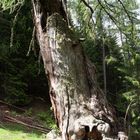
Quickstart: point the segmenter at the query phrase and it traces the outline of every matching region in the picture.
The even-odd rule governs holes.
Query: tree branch
[[[120,22],[116,20],[107,10],[103,5],[101,1],[99,0],[98,1],[98,2],[102,8],[103,8],[105,12],[111,20],[116,26],[119,30],[120,31],[126,36],[126,38],[132,39],[121,29],[121,27],[116,23],[118,22]]]
[[[28,48],[28,52],[27,52],[26,56],[29,56],[31,49],[33,48],[35,56],[36,56],[36,52],[34,43],[35,33],[35,26],[34,26],[32,34],[32,37]]]
[[[89,8],[92,14],[94,13],[94,11],[92,7],[84,0],[80,0],[85,4],[85,6]]]
[[[84,4],[87,8],[88,7],[91,13],[90,18],[88,24],[88,26],[91,18],[93,25],[95,25],[94,21],[92,16],[95,10],[99,5],[100,4],[96,5],[96,6],[94,10],[93,9],[85,0],[81,0]],[[95,30],[95,26],[93,26],[94,28]]]
[[[11,28],[11,32],[10,43],[10,47],[13,47],[14,35],[14,28],[16,24],[17,18],[21,9],[24,4],[23,2],[18,9],[13,21],[13,24]]]
[[[133,24],[133,20],[129,13],[128,12],[128,11],[124,5],[121,0],[118,0],[118,1],[122,6],[130,21],[132,25],[131,28],[132,26],[132,33],[131,31],[132,35],[132,39],[133,37],[133,29],[134,31]]]
[[[40,125],[35,125],[26,123],[15,118],[7,115],[5,115],[4,118],[4,120],[10,122],[20,124],[30,128],[36,129],[41,132],[46,133],[47,133],[52,130],[49,128],[44,127]]]

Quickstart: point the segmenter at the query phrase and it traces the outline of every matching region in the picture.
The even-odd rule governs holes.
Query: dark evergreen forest
[[[91,61],[95,66],[95,71],[97,78],[98,84],[103,91],[109,103],[115,111],[115,114],[119,120],[124,126],[130,140],[136,140],[140,139],[140,126],[139,128],[140,120],[140,34],[139,3],[135,0],[116,0],[112,1],[100,0],[69,0],[64,5],[65,12],[67,13],[68,27],[76,33],[76,37],[82,45],[84,51]],[[17,114],[24,116],[23,121],[20,117],[20,121],[27,122],[28,125],[32,125],[31,121],[34,121],[34,118],[30,120],[28,116],[32,117],[36,116],[36,121],[45,128],[43,129],[39,126],[39,134],[35,137],[39,136],[41,140],[43,134],[53,129],[59,133],[57,126],[55,125],[54,116],[52,111],[49,93],[49,83],[46,76],[43,62],[35,29],[34,20],[33,9],[31,1],[25,0],[1,0],[0,2],[0,139],[4,140],[2,134],[4,129],[8,129],[13,130],[20,129],[16,124],[9,124],[11,120],[10,117],[18,119]],[[4,111],[8,110],[8,116],[6,121],[1,118],[3,114],[3,109],[4,107]],[[23,129],[27,130],[29,126],[25,125],[28,127]],[[43,24],[47,22],[42,20]],[[12,125],[15,129],[11,129]],[[19,125],[23,125],[20,122]]]

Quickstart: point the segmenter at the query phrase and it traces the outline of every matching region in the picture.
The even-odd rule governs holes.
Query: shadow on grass
[[[19,124],[13,123],[1,123],[0,125],[0,129],[1,128],[12,131],[21,131],[27,133],[34,133],[38,135],[42,135],[43,133],[31,128],[29,128],[25,126]]]
[[[44,134],[36,130],[26,127],[25,126],[13,123],[0,123],[0,140],[44,140],[43,137],[45,136],[43,136]]]

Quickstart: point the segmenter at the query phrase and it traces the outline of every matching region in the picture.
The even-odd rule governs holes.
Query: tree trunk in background
[[[107,101],[105,96],[98,86],[96,79],[95,67],[88,59],[85,55],[83,51],[82,47],[80,43],[76,37],[73,31],[68,27],[66,14],[63,7],[61,0],[42,0],[38,1],[32,0],[34,15],[34,21],[36,29],[36,33],[40,48],[41,54],[43,59],[45,71],[49,82],[51,100],[54,113],[57,123],[62,135],[62,140],[86,140],[90,139],[101,140],[107,138],[116,139],[119,131],[118,123],[113,110],[109,105]],[[123,139],[125,136],[123,132],[119,133],[120,140],[124,140],[128,138]]]

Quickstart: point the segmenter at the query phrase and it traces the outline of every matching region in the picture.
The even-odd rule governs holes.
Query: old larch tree
[[[33,11],[34,21],[36,31],[36,35],[38,40],[46,74],[49,82],[50,96],[55,117],[58,126],[61,132],[62,140],[87,140],[92,139],[96,140],[109,139],[113,140],[117,139],[122,140],[127,140],[127,137],[123,131],[123,128],[119,126],[119,122],[118,122],[113,109],[108,103],[106,98],[102,91],[98,86],[96,79],[95,67],[94,66],[87,57],[84,52],[80,42],[73,31],[69,28],[68,23],[68,19],[67,14],[65,8],[65,2],[62,0],[32,0]]]

